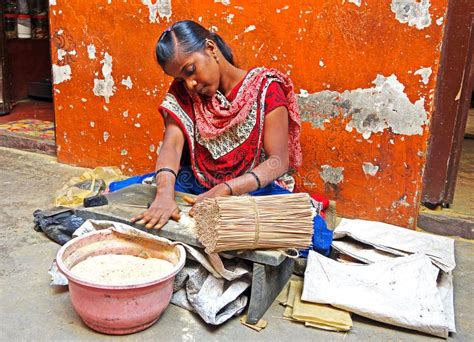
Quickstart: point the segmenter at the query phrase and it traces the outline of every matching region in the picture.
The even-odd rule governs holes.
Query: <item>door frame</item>
[[[445,31],[442,44],[440,65],[437,77],[437,82],[434,101],[434,110],[430,130],[431,134],[428,145],[426,165],[423,177],[422,203],[432,208],[439,205],[448,206],[453,200],[461,152],[473,88],[474,76],[473,56],[474,52],[474,3],[470,0],[450,0],[448,6]]]
[[[6,39],[4,31],[4,3],[3,0],[0,4],[0,117],[9,113],[11,109],[10,104],[8,93],[8,86],[9,82],[7,66],[6,57],[7,59],[6,48]]]

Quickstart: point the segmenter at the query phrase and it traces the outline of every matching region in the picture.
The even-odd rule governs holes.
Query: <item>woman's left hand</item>
[[[228,187],[222,183],[215,186],[206,192],[200,195],[195,198],[195,202],[192,209],[189,212],[189,214],[192,218],[194,215],[195,205],[207,198],[213,198],[221,196],[226,196],[230,195],[230,191]]]

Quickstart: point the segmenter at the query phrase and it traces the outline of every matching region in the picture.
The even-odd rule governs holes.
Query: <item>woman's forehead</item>
[[[182,72],[186,65],[191,64],[199,57],[200,53],[196,52],[186,54],[179,51],[176,52],[170,59],[166,64],[164,70],[166,73],[175,77],[179,76]]]
[[[181,73],[182,69],[188,64],[191,59],[191,55],[185,55],[179,52],[176,52],[168,61],[165,66],[165,72],[173,76],[176,76]]]

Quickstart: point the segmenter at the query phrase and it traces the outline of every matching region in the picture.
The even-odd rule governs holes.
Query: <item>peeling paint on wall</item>
[[[225,17],[225,20],[228,22],[226,23],[232,24],[232,21],[235,15],[231,13],[229,14]]]
[[[59,84],[66,81],[71,80],[72,76],[72,71],[70,66],[68,65],[61,66],[54,64],[52,66],[53,83],[55,84]]]
[[[289,9],[289,6],[287,5],[285,6],[284,7],[280,9],[276,9],[276,13],[280,13],[285,10]]]
[[[411,103],[408,97],[404,92],[404,87],[397,79],[395,75],[387,77],[378,75],[374,82],[375,86],[373,89],[353,91],[352,104],[352,119],[348,124],[349,127],[353,127],[367,139],[370,137],[371,133],[381,132],[385,129],[390,128],[395,134],[414,135],[421,135],[423,132],[423,128],[427,121],[427,115],[424,105],[424,98],[421,98],[414,103]]]
[[[109,140],[110,134],[106,131],[104,131],[103,134],[103,138],[104,142],[107,142],[108,138]]]
[[[227,6],[230,5],[230,0],[214,0],[215,3],[222,3],[222,4]]]
[[[62,61],[67,54],[67,52],[66,51],[62,49],[58,49],[57,52],[57,56],[59,61]]]
[[[342,167],[332,167],[328,165],[322,165],[321,167],[322,171],[320,172],[320,176],[325,183],[328,183],[336,185],[340,183],[343,179],[343,174],[344,168]]]
[[[126,86],[127,89],[132,89],[133,85],[133,83],[129,75],[126,79],[122,79],[121,84],[125,86]]]
[[[115,90],[114,85],[114,80],[112,76],[112,64],[113,58],[106,52],[105,52],[103,60],[99,63],[103,64],[102,69],[102,74],[105,79],[94,79],[94,84],[93,93],[97,96],[101,96],[105,98],[106,103],[110,103],[110,99],[114,94]]]
[[[341,114],[345,118],[351,118],[345,129],[351,132],[354,127],[367,140],[372,133],[381,132],[385,129],[390,129],[397,134],[414,135],[423,133],[423,127],[427,121],[427,114],[424,107],[424,97],[412,104],[404,91],[404,86],[397,79],[395,75],[387,77],[378,74],[373,82],[375,87],[364,89],[359,88],[351,91],[346,90],[342,93],[334,91],[323,91],[305,96],[299,96],[299,102],[302,120],[310,122],[314,128],[324,129],[324,123]]]
[[[391,7],[392,12],[396,14],[396,18],[399,22],[404,23],[408,23],[409,26],[416,26],[416,28],[420,30],[430,26],[432,21],[431,16],[429,12],[429,8],[431,4],[429,0],[420,0],[419,2],[415,0],[392,0]]]
[[[352,3],[358,6],[359,8],[361,5],[361,1],[363,0],[348,0],[349,3]]]
[[[89,59],[96,59],[96,49],[94,45],[95,44],[91,44],[87,46],[87,50]]]
[[[55,6],[56,4],[56,0],[49,0],[49,5],[51,6]]]
[[[426,85],[429,83],[429,80],[432,73],[432,68],[430,67],[424,67],[426,68],[421,68],[413,73],[415,74],[413,75],[420,75],[421,77],[420,83],[421,82]]]
[[[150,23],[159,23],[161,19],[165,18],[168,22],[172,14],[171,0],[155,0],[155,3],[152,4],[153,0],[142,0],[142,3],[148,7],[149,11],[149,17]]]
[[[372,163],[368,162],[364,162],[362,166],[363,170],[366,175],[375,176],[377,173],[379,169],[379,166],[373,165]]]
[[[444,18],[445,17],[441,17],[437,19],[436,22],[437,25],[440,26],[443,24]]]
[[[391,206],[394,209],[400,206],[407,207],[411,206],[410,205],[407,201],[407,197],[408,196],[404,195],[397,201],[394,201]]]
[[[256,28],[256,26],[254,25],[249,25],[249,26],[245,28],[244,32],[247,33],[255,30]]]
[[[305,98],[309,96],[309,92],[306,90],[301,88],[300,91],[301,92],[297,95],[301,98]]]

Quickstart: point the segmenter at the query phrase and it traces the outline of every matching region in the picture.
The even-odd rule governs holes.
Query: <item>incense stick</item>
[[[205,246],[207,253],[212,253],[232,250],[255,249],[305,248],[310,245],[313,232],[313,212],[309,195],[305,193],[254,197],[248,196],[230,196],[207,199],[196,205],[194,216],[196,222],[198,240]]]

